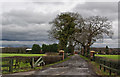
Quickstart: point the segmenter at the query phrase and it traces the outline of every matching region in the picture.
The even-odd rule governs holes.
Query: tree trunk
[[[62,41],[60,41],[59,44],[59,50],[64,50],[65,51],[67,43],[68,42]]]
[[[83,56],[85,56],[86,48],[86,46],[83,46],[84,50],[83,48]]]
[[[72,40],[70,40],[69,43],[69,50],[73,56],[74,53],[74,48]]]
[[[86,52],[86,57],[90,56],[89,55],[90,50],[90,46],[87,46],[86,48],[87,54]]]
[[[72,56],[74,53],[74,46],[71,46]]]

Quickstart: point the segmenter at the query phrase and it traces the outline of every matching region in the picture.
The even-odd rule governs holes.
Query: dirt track
[[[55,76],[54,77],[58,76],[71,77],[89,77],[87,76],[92,77],[98,77],[96,74],[85,60],[79,57],[81,56],[78,55],[73,55],[75,56],[71,56],[70,59],[62,63],[54,65],[54,66],[47,68],[43,70],[37,71],[33,74],[35,75],[39,75],[39,77],[42,76],[42,77],[45,76],[46,77],[47,76],[48,77],[53,76],[51,77]]]

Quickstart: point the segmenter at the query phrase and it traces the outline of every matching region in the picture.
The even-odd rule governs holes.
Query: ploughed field
[[[95,55],[95,56],[108,58],[109,59],[115,60],[119,60],[120,56],[120,55]]]
[[[47,56],[44,54],[13,54],[9,53],[11,54],[7,53],[2,53],[4,54],[0,54],[0,57],[8,57],[19,56],[26,57],[39,56]]]

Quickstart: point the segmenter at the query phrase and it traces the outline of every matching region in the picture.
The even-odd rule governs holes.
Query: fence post
[[[111,70],[110,68],[109,71],[109,75],[111,75]],[[109,67],[111,68],[111,62],[109,62]]]
[[[32,58],[32,68],[34,68],[34,58]]]
[[[13,72],[13,59],[10,59],[9,64],[10,62],[9,71],[9,72]]]
[[[99,60],[100,66],[100,71],[101,69],[101,60]]]
[[[104,66],[104,68],[104,73],[106,70]],[[105,62],[104,60],[104,65],[106,65]]]

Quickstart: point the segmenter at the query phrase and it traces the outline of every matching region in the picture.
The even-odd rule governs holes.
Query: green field
[[[94,56],[104,57],[115,60],[119,60],[120,56],[120,55],[96,55]]]
[[[5,54],[0,54],[0,57],[6,57],[19,56],[29,57],[32,56],[47,56],[44,54],[13,54],[3,53]]]

